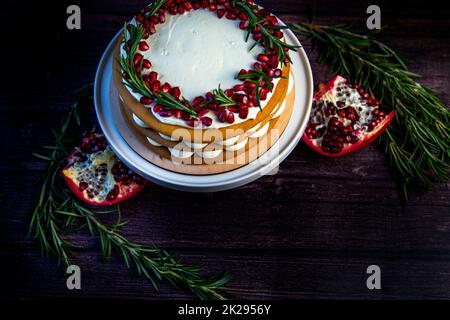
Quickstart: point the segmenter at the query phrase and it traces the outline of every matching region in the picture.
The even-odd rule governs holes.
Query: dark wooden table
[[[412,193],[407,206],[402,206],[399,186],[382,150],[375,145],[357,154],[338,159],[329,159],[318,156],[301,143],[282,165],[279,173],[235,190],[211,194],[192,194],[173,191],[151,184],[136,198],[123,205],[123,214],[130,222],[125,231],[130,238],[141,241],[154,241],[158,246],[179,254],[183,261],[201,264],[211,274],[227,271],[232,273],[231,292],[241,298],[360,298],[368,299],[431,298],[450,298],[450,184],[438,184],[430,191]],[[41,257],[37,243],[26,236],[31,211],[36,200],[38,181],[44,174],[45,164],[31,156],[31,152],[52,140],[50,129],[57,126],[70,101],[69,91],[93,80],[98,62],[105,47],[126,20],[146,2],[137,0],[81,1],[82,31],[65,30],[66,5],[6,1],[0,13],[4,33],[3,44],[10,49],[3,70],[0,100],[1,155],[0,160],[0,227],[0,297],[25,298],[52,297],[98,297],[168,299],[190,297],[163,283],[159,292],[155,292],[147,281],[127,269],[118,257],[106,263],[99,254],[98,242],[83,235],[79,239],[88,249],[76,255],[75,260],[82,268],[83,290],[70,292],[65,288],[65,273],[53,260]],[[423,74],[422,82],[441,92],[442,99],[448,104],[450,75],[449,6],[414,0],[395,5],[380,0],[383,26],[388,27],[380,37],[411,60],[411,69]],[[315,2],[317,21],[325,23],[352,22],[356,30],[364,30],[368,1],[343,2],[319,0]],[[309,3],[291,0],[259,1],[288,22],[305,20]],[[382,291],[369,291],[366,287],[366,267],[372,264],[380,265],[382,272]],[[313,68],[316,84],[329,78],[326,69],[318,65],[309,43],[303,40]],[[87,115],[92,123],[97,122],[92,112]]]

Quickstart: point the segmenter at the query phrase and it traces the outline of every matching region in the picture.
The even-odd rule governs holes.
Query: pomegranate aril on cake
[[[90,133],[84,137],[80,146],[75,148],[69,155],[66,160],[67,164],[63,170],[62,175],[71,191],[81,200],[93,206],[104,206],[113,205],[126,200],[137,194],[146,185],[146,180],[136,174],[124,165],[111,150],[102,134]]]
[[[356,84],[349,84],[347,80],[341,76],[337,76],[324,85],[320,85],[319,90],[314,96],[313,104],[309,122],[303,138],[306,144],[319,153],[326,156],[336,157],[358,151],[372,143],[389,125],[395,117],[395,112],[387,113],[380,109],[380,102],[371,96]]]

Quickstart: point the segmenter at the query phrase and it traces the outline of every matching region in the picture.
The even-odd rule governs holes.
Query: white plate
[[[120,159],[132,169],[144,177],[157,184],[177,190],[195,192],[210,192],[221,191],[239,187],[255,180],[274,171],[279,165],[293,150],[300,140],[308,122],[313,92],[313,82],[310,64],[303,48],[299,48],[296,53],[291,52],[291,57],[293,61],[292,70],[295,79],[296,93],[294,109],[289,124],[276,144],[259,159],[243,167],[227,173],[205,176],[193,176],[173,172],[163,169],[148,162],[133,150],[129,146],[121,136],[114,123],[111,111],[112,106],[117,107],[118,101],[111,101],[109,92],[112,81],[112,68],[114,44],[116,39],[120,36],[121,30],[109,44],[103,55],[97,70],[94,87],[94,98],[97,116],[101,127],[111,147]],[[301,46],[299,41],[291,30],[285,30],[285,38],[288,43]]]

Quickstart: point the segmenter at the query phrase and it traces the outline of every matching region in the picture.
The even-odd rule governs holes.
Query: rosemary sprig
[[[255,4],[251,4],[245,1],[239,0],[232,0],[231,3],[236,7],[240,7],[247,15],[249,19],[249,25],[247,29],[246,41],[248,41],[250,37],[252,31],[256,28],[260,28],[262,34],[262,38],[256,41],[254,46],[250,49],[253,49],[255,45],[262,44],[266,52],[270,50],[274,50],[277,49],[278,53],[278,59],[282,65],[286,65],[286,60],[292,63],[291,59],[288,52],[290,50],[296,51],[298,48],[298,46],[288,44],[277,37],[270,33],[270,30],[278,30],[287,29],[287,26],[265,26],[264,24],[266,20],[254,12],[260,8]],[[285,48],[290,49],[285,52]]]
[[[229,106],[235,106],[237,105],[235,101],[226,95],[224,91],[221,89],[220,84],[218,88],[212,91],[213,96],[213,100],[210,102],[208,103],[215,103],[219,105],[220,107],[224,107],[225,108]]]
[[[387,109],[396,111],[396,119],[387,131],[382,135],[381,140],[392,165],[400,176],[405,197],[412,184],[428,187],[435,181],[445,181],[449,179],[450,141],[450,112],[446,106],[431,89],[423,86],[415,81],[418,75],[408,71],[406,64],[394,50],[377,40],[371,35],[361,35],[351,32],[344,26],[326,26],[307,23],[299,23],[292,26],[298,33],[311,39],[320,49],[319,62],[327,64],[333,73],[344,75],[353,82],[357,83],[381,100],[382,106]]]
[[[67,266],[72,264],[71,255],[74,249],[81,249],[83,248],[66,239],[68,234],[73,234],[82,229],[87,228],[93,236],[99,236],[102,252],[105,257],[110,257],[115,251],[122,256],[128,268],[134,268],[151,282],[155,289],[159,288],[156,281],[163,279],[167,280],[177,287],[190,290],[194,294],[201,299],[225,299],[227,295],[225,285],[231,277],[227,274],[217,278],[202,278],[200,268],[182,264],[166,251],[160,249],[153,245],[144,245],[131,241],[119,232],[126,223],[121,220],[120,208],[105,211],[93,210],[80,202],[68,189],[60,176],[67,155],[73,148],[80,124],[79,117],[79,106],[92,90],[92,86],[87,86],[78,93],[77,97],[63,121],[59,132],[55,132],[55,145],[45,147],[52,152],[48,155],[37,155],[40,159],[48,161],[48,168],[42,185],[37,204],[32,214],[29,230],[31,236],[39,240],[43,255],[52,255],[57,257],[58,263],[62,262]],[[102,222],[102,216],[117,214],[116,223],[110,224]]]

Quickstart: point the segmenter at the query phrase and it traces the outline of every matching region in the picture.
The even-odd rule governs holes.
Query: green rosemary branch
[[[286,64],[286,60],[292,63],[291,59],[288,52],[290,50],[296,51],[298,48],[298,46],[288,44],[277,37],[270,33],[270,30],[278,30],[287,29],[287,26],[264,26],[265,19],[264,19],[254,12],[256,10],[260,8],[255,4],[251,4],[245,1],[239,0],[232,0],[231,3],[236,7],[240,7],[247,15],[249,19],[249,25],[247,29],[246,41],[248,41],[250,37],[251,33],[255,28],[261,28],[262,38],[256,41],[254,46],[250,49],[253,49],[256,44],[261,43],[264,47],[267,54],[267,51],[277,49],[278,51],[278,59],[282,65]],[[290,49],[285,52],[285,48]]]
[[[333,73],[340,74],[363,87],[381,100],[382,106],[387,109],[396,111],[396,119],[387,131],[380,137],[392,165],[396,170],[401,180],[405,197],[412,184],[429,188],[434,181],[445,181],[449,179],[450,155],[450,112],[446,106],[431,89],[423,86],[414,80],[420,76],[409,71],[405,63],[394,50],[377,40],[371,35],[361,35],[350,32],[345,26],[325,26],[307,23],[293,24],[294,30],[313,41],[320,49],[319,62],[328,65]]]
[[[220,107],[224,107],[225,108],[229,106],[235,106],[236,104],[236,102],[225,94],[225,92],[221,89],[220,84],[218,88],[212,91],[213,95],[213,101],[210,102],[213,103],[217,103]]]
[[[73,264],[70,257],[74,250],[83,248],[65,238],[86,227],[95,236],[99,237],[103,255],[107,257],[116,252],[122,256],[128,268],[134,267],[140,275],[144,275],[157,290],[157,280],[166,279],[178,288],[187,289],[201,299],[225,299],[227,295],[225,285],[231,277],[227,274],[217,278],[202,278],[200,268],[182,264],[166,251],[159,249],[153,245],[145,245],[133,242],[120,233],[120,229],[127,223],[121,220],[120,208],[105,211],[93,210],[79,201],[68,189],[64,182],[60,177],[60,173],[64,166],[67,155],[73,148],[80,127],[79,110],[81,104],[90,94],[93,88],[89,85],[85,87],[78,93],[76,98],[63,121],[59,132],[54,132],[56,143],[52,146],[48,146],[44,148],[51,151],[49,155],[34,154],[39,158],[48,162],[48,166],[36,206],[32,214],[29,230],[29,234],[39,240],[42,254],[55,256],[59,263],[63,262],[66,266]],[[110,225],[101,221],[102,216],[116,214],[116,222]]]

